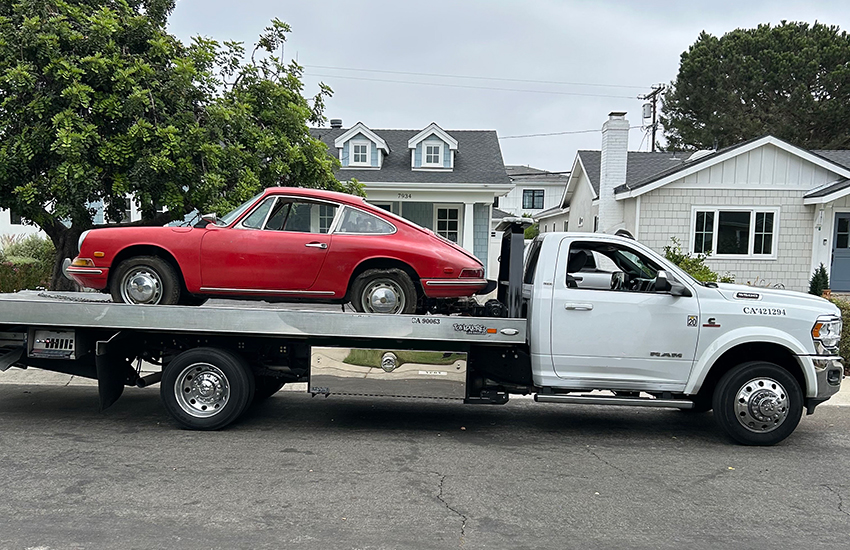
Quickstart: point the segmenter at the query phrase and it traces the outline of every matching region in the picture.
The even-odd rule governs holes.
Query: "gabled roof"
[[[613,190],[618,197],[635,197],[677,180],[725,161],[736,156],[769,144],[835,173],[846,178],[850,178],[850,165],[842,164],[847,158],[843,151],[829,151],[813,152],[790,144],[778,138],[768,135],[737,144],[700,157],[692,162],[683,162],[678,165],[641,179],[633,179],[627,176],[627,182]],[[841,159],[842,163],[831,160],[830,156],[837,159]],[[629,153],[629,162],[633,153]]]
[[[569,179],[570,171],[562,172],[552,172],[523,165],[506,165],[505,168],[507,173],[511,180],[518,184],[535,183],[545,183],[566,184]]]
[[[511,217],[514,215],[496,208],[492,208],[492,218],[493,220],[500,219],[507,217]]]
[[[683,163],[691,156],[691,152],[633,152],[628,152],[626,182],[643,181],[660,173],[680,168]],[[587,175],[597,196],[599,192],[601,163],[601,151],[596,150],[592,151],[584,150],[578,152]]]
[[[338,171],[337,176],[343,180],[355,178],[364,183],[375,182],[398,183],[444,183],[499,184],[509,186],[511,182],[506,173],[497,134],[491,130],[450,130],[457,142],[459,150],[456,154],[454,169],[450,171],[413,171],[410,165],[410,155],[407,145],[410,139],[417,134],[419,130],[376,129],[372,131],[383,137],[392,152],[384,158],[381,170],[346,168]],[[309,131],[313,137],[322,141],[332,148],[336,139],[349,130],[330,128],[314,128]]]
[[[345,142],[361,133],[376,144],[378,148],[384,150],[384,152],[388,154],[390,150],[385,140],[367,127],[362,122],[358,122],[348,130],[337,137],[334,141],[333,146],[336,148],[342,148]]]
[[[420,132],[409,139],[407,147],[411,149],[416,148],[417,144],[431,135],[435,133],[438,137],[449,145],[450,150],[458,150],[458,141],[441,128],[433,121],[430,125]]]
[[[533,215],[533,219],[536,221],[556,215],[564,214],[565,213],[569,213],[570,209],[569,207],[563,208],[559,205],[545,210],[540,211]]]

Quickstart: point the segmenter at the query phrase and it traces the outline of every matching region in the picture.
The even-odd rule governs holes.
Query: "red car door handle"
[[[305,244],[306,247],[318,248],[321,249],[326,249],[328,248],[328,244],[326,243],[313,242]]]

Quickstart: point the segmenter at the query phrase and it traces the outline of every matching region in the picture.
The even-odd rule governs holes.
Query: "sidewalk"
[[[32,368],[22,369],[13,367],[4,372],[0,372],[0,385],[38,385],[61,386],[96,386],[97,382],[95,380]],[[844,380],[839,392],[821,406],[833,406],[850,407],[850,377]],[[301,392],[306,392],[306,383],[295,383],[285,385],[282,391]]]

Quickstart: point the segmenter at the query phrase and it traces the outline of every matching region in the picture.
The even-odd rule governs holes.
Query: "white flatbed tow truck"
[[[269,397],[287,383],[306,382],[312,395],[449,399],[471,404],[504,404],[511,395],[533,395],[536,402],[662,407],[713,412],[718,425],[732,440],[748,445],[772,445],[792,434],[805,410],[809,413],[839,390],[844,369],[837,348],[842,326],[838,308],[826,300],[801,293],[697,282],[659,255],[632,239],[596,233],[547,233],[534,240],[523,262],[522,230],[527,220],[504,220],[497,300],[475,310],[479,316],[358,314],[235,307],[148,306],[58,299],[37,291],[0,295],[0,372],[12,368],[37,368],[97,379],[101,408],[112,406],[128,384],[143,387],[158,383],[165,407],[178,424],[191,429],[221,429],[238,419],[251,403]],[[143,361],[161,365],[162,371],[142,377],[138,367]]]

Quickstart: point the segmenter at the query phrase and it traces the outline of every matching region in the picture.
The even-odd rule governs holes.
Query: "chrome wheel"
[[[139,266],[125,273],[120,283],[120,289],[122,301],[126,303],[147,304],[157,304],[161,301],[162,297],[163,282],[160,276],[156,271],[145,266]]]
[[[361,304],[365,312],[382,313],[397,313],[405,309],[406,301],[404,293],[400,285],[394,280],[387,278],[380,278],[373,280],[365,287],[361,296]]]
[[[186,413],[196,418],[207,418],[213,416],[222,410],[230,399],[231,389],[226,375],[217,367],[209,363],[195,363],[188,366],[177,376],[174,387],[174,393],[178,405]]]
[[[770,378],[755,378],[740,387],[736,395],[735,406],[736,417],[742,426],[748,430],[757,433],[768,433],[780,427],[788,416],[790,410],[788,392],[778,381]]]

